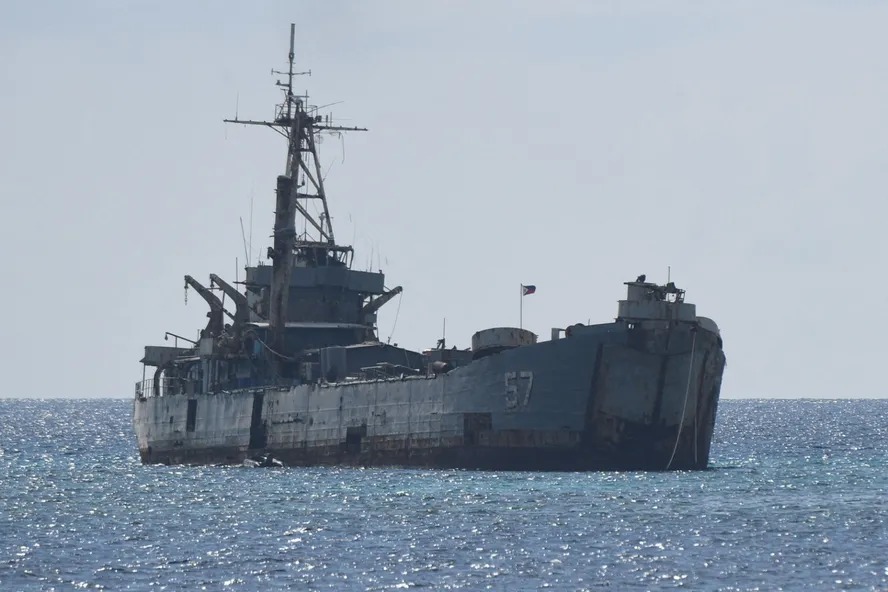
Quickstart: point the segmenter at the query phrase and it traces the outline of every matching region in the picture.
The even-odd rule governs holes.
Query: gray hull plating
[[[506,350],[435,376],[369,381],[309,384],[288,388],[265,387],[217,394],[140,397],[135,400],[134,426],[143,463],[233,464],[259,453],[268,453],[290,466],[325,464],[531,470],[661,469],[704,469],[707,465],[725,359],[719,336],[696,323],[668,323],[655,328],[613,323],[580,328],[569,337]]]

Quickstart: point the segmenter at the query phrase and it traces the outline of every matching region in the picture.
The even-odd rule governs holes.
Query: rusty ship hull
[[[207,325],[191,338],[166,331],[174,345],[145,345],[141,380],[135,386],[133,425],[142,462],[151,464],[341,465],[536,470],[653,469],[702,469],[707,467],[725,358],[717,323],[698,314],[674,282],[649,283],[644,274],[629,282],[613,323],[552,327],[548,342],[523,327],[523,298],[536,292],[536,286],[520,284],[518,327],[482,327],[471,336],[471,348],[447,347],[444,332],[433,349],[411,350],[380,341],[376,313],[404,291],[400,285],[388,289],[383,270],[356,270],[353,247],[336,241],[329,207],[318,146],[323,135],[368,130],[338,124],[305,94],[294,94],[295,24],[290,25],[288,68],[274,84],[284,95],[271,120],[225,119],[237,125],[271,129],[286,140],[286,164],[274,185],[274,227],[266,253],[255,261],[246,245],[248,264],[232,283],[211,272],[208,286],[191,275],[184,275],[185,290],[193,289],[208,306]],[[575,276],[577,270],[566,265],[565,276]]]
[[[143,463],[194,464],[239,464],[257,454],[269,454],[289,466],[334,465],[424,467],[510,470],[699,469],[707,468],[725,359],[718,334],[696,323],[669,323],[647,327],[613,323],[575,328],[568,337],[498,352],[440,375],[308,384],[287,388],[263,387],[208,394],[136,398],[133,421]]]

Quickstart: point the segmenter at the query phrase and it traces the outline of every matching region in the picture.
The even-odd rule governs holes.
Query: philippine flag
[[[536,286],[534,285],[522,285],[522,295],[527,295],[534,294],[536,290]]]

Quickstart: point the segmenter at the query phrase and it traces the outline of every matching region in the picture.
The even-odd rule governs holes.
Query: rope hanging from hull
[[[677,433],[675,444],[669,460],[666,466],[666,470],[670,469],[680,442],[680,438],[684,422],[691,382],[692,373],[694,362],[697,333],[695,329],[693,338],[688,373],[686,391]]]

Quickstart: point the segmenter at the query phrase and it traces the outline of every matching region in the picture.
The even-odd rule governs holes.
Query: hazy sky
[[[888,173],[888,3],[871,1],[691,2],[497,1],[82,2],[0,3],[0,245],[6,261],[0,305],[6,314],[0,341],[1,396],[131,396],[144,344],[163,344],[164,330],[191,336],[207,321],[205,303],[192,292],[184,305],[183,274],[206,281],[211,271],[231,280],[245,259],[239,220],[248,228],[253,197],[253,258],[270,243],[275,176],[283,171],[286,147],[272,131],[222,124],[224,116],[269,118],[280,95],[268,70],[285,68],[290,21],[297,23],[297,65],[313,74],[298,81],[317,104],[331,103],[336,122],[369,127],[370,132],[326,138],[321,148],[336,238],[355,245],[357,268],[383,268],[389,286],[405,286],[392,342],[417,349],[433,346],[446,316],[448,344],[466,347],[478,328],[518,324],[520,282],[537,285],[537,293],[524,299],[524,325],[547,339],[552,326],[613,320],[626,282],[641,273],[665,282],[667,267],[699,312],[720,324],[728,360],[722,391],[724,397],[883,396],[888,304],[885,222]],[[380,336],[387,339],[395,323],[396,299],[380,314]]]

